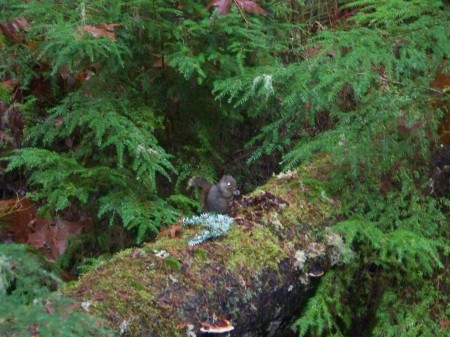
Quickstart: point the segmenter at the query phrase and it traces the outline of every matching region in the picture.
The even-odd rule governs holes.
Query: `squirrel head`
[[[237,184],[235,179],[230,175],[224,175],[221,179],[219,183],[219,187],[222,193],[223,194],[228,197],[236,196],[240,196],[240,192],[237,188]]]

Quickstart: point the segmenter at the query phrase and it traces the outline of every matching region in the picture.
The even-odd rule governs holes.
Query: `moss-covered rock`
[[[83,277],[75,288],[68,291],[71,296],[80,302],[92,301],[91,311],[107,319],[117,330],[128,336],[182,336],[198,334],[200,323],[223,319],[230,320],[235,328],[233,336],[274,336],[287,333],[285,329],[298,313],[302,303],[313,286],[307,271],[312,263],[318,263],[325,269],[329,263],[328,255],[333,254],[333,264],[340,258],[335,249],[327,243],[324,229],[331,224],[339,211],[339,203],[328,196],[314,177],[320,170],[312,166],[306,171],[292,171],[273,178],[268,183],[234,204],[233,208],[234,226],[225,236],[190,247],[187,242],[202,228],[192,227],[180,227],[174,235],[166,235],[142,247],[125,250]]]

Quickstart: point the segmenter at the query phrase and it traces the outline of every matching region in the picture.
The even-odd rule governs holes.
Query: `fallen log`
[[[326,269],[338,262],[342,252],[342,239],[327,230],[339,214],[340,203],[327,196],[311,176],[318,175],[317,168],[312,166],[279,175],[249,195],[244,197],[233,205],[234,224],[224,236],[192,245],[192,238],[203,230],[200,226],[183,226],[181,221],[165,232],[155,242],[120,252],[109,261],[81,278],[77,286],[68,292],[85,310],[105,318],[122,336],[152,336],[156,337],[197,336],[219,332],[242,337],[257,337],[296,336],[290,327],[293,320],[299,316],[302,306]]]

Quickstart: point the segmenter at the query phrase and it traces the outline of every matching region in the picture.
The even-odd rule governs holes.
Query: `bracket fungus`
[[[229,320],[224,319],[220,319],[220,320],[215,321],[215,323],[211,324],[205,322],[201,322],[200,325],[200,332],[205,333],[213,333],[217,334],[229,332],[235,329],[234,328],[233,324],[232,326]]]

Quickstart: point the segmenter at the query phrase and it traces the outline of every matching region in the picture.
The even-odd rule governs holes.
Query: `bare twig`
[[[384,82],[390,83],[394,84],[398,86],[402,86],[402,87],[406,86],[405,84],[400,82],[388,79],[382,75],[380,75],[379,78]],[[428,87],[427,89],[432,92],[440,95],[444,95],[445,93],[444,91],[439,89]],[[358,73],[358,76],[366,76],[366,74],[364,73]]]
[[[238,0],[233,0],[233,1],[235,4],[239,11],[241,16],[248,27],[250,26],[250,24],[246,17],[245,16],[245,15],[241,7],[237,1]]]

